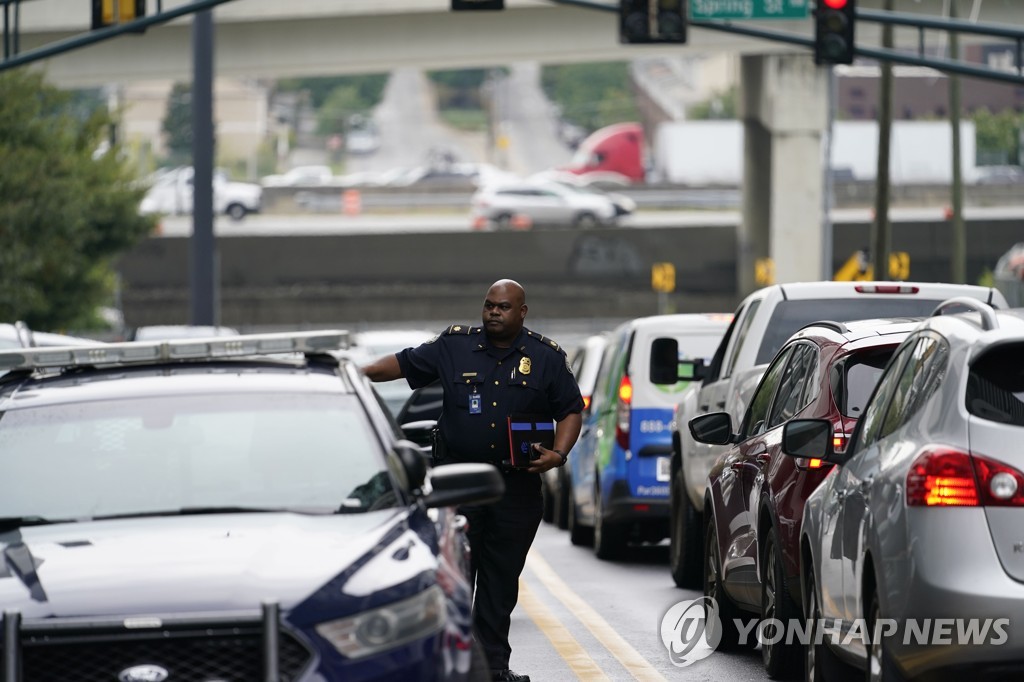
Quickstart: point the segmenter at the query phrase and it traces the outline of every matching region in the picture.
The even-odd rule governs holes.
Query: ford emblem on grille
[[[134,666],[121,671],[118,676],[119,682],[163,682],[168,679],[169,674],[167,670],[159,666],[147,664]]]

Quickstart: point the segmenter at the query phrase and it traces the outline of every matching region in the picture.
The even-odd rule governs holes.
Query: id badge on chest
[[[482,408],[481,395],[474,393],[469,396],[469,414],[481,414]]]

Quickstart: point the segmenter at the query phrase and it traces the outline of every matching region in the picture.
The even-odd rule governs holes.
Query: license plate
[[[659,457],[657,461],[657,470],[656,477],[658,481],[670,481],[670,457]]]

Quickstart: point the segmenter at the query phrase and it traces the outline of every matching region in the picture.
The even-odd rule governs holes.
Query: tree
[[[1019,138],[1021,129],[1024,124],[1024,116],[1012,109],[1007,109],[994,113],[984,108],[972,114],[976,130],[976,151],[979,163],[986,164],[1019,164]]]
[[[322,135],[343,134],[347,131],[347,122],[352,115],[359,114],[367,114],[366,103],[361,97],[356,87],[349,85],[336,87],[317,112],[317,132]]]
[[[635,98],[632,93],[628,62],[605,62],[564,65],[548,65],[543,67],[541,78],[542,86],[549,99],[560,107],[563,119],[590,131],[615,123],[640,120]]]
[[[97,308],[111,302],[115,277],[112,261],[154,230],[156,217],[140,216],[138,207],[146,188],[137,183],[115,145],[101,152],[114,120],[104,107],[75,116],[69,108],[70,96],[45,83],[41,75],[19,68],[0,73],[0,320],[23,320],[35,329],[89,328],[97,323]]]
[[[166,141],[169,163],[174,166],[191,164],[193,135],[192,122],[191,83],[175,82],[168,99],[166,115],[162,123],[162,130],[167,136]]]
[[[693,105],[686,114],[688,118],[694,120],[717,119],[735,119],[737,115],[737,108],[738,89],[735,85],[722,92],[715,93],[710,99]]]

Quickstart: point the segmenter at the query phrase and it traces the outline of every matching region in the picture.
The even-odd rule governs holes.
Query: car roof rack
[[[252,356],[301,353],[306,354],[320,354],[348,348],[350,344],[350,332],[341,330],[295,332],[172,340],[132,342],[60,347],[38,347],[0,352],[0,371],[97,366],[125,366],[174,361],[187,361],[236,358]]]
[[[972,297],[961,296],[948,299],[939,304],[933,312],[931,316],[939,316],[963,312],[965,307],[968,311],[980,313],[982,330],[991,330],[1000,327],[993,307]]]

